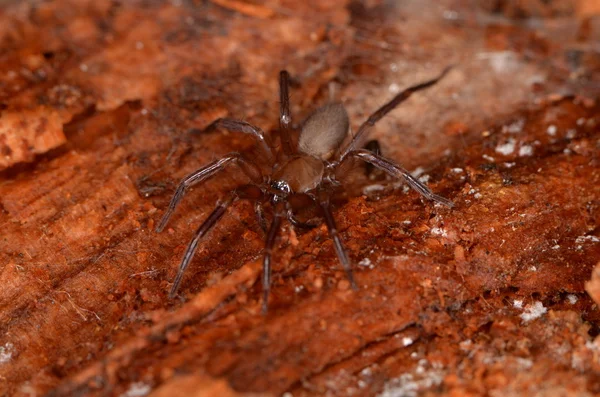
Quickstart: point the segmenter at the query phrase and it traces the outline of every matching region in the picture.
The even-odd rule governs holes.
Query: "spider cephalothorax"
[[[304,122],[296,144],[292,138],[288,88],[289,74],[285,71],[280,72],[280,149],[274,146],[271,139],[259,128],[245,122],[229,119],[219,119],[213,124],[228,130],[247,133],[257,138],[269,167],[260,166],[240,153],[230,153],[186,176],[179,185],[157,229],[158,233],[162,231],[177,205],[189,187],[202,182],[224,169],[226,165],[233,163],[239,166],[251,183],[237,187],[226,195],[197,230],[185,253],[170,292],[171,298],[175,295],[183,275],[193,256],[200,240],[218,221],[224,214],[228,206],[238,199],[246,199],[254,201],[259,222],[266,233],[263,267],[263,311],[267,311],[271,269],[271,254],[283,217],[287,218],[293,226],[312,227],[313,223],[301,223],[294,214],[292,200],[301,196],[317,205],[326,224],[338,258],[346,273],[352,287],[356,288],[349,259],[337,231],[331,209],[330,200],[339,183],[336,179],[336,172],[349,159],[359,159],[397,178],[402,178],[414,189],[426,198],[450,207],[452,202],[433,193],[401,166],[368,149],[357,149],[357,145],[375,123],[415,92],[433,86],[448,72],[449,67],[436,78],[405,89],[371,115],[359,128],[354,136],[349,136],[350,126],[348,115],[342,103],[329,103],[315,110]],[[263,214],[263,204],[271,205],[273,216],[268,230]]]

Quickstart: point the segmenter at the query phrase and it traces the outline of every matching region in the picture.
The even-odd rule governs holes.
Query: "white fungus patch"
[[[593,242],[600,242],[600,240],[598,237],[590,235],[586,236],[582,235],[583,236],[578,236],[575,241],[578,244],[582,244],[586,242],[586,241]]]
[[[523,305],[523,301],[521,300],[514,300],[513,303],[513,307],[520,309],[522,309]]]
[[[362,191],[363,195],[367,195],[367,196],[377,192],[383,191],[385,188],[386,187],[380,184],[371,184],[373,185],[368,185],[364,187],[363,187]]]
[[[578,297],[576,295],[572,294],[568,294],[566,298],[567,298],[568,302],[572,305],[576,304],[578,300]]]
[[[505,156],[507,156],[513,153],[514,153],[515,147],[515,140],[513,139],[508,139],[510,140],[506,143],[498,145],[495,149],[496,152],[501,154]]]
[[[432,227],[434,228],[431,228],[430,232],[435,235],[439,235],[443,237],[447,237],[447,231],[442,228],[437,227]]]
[[[533,153],[533,147],[530,145],[522,145],[519,149],[519,153],[518,153],[520,157],[531,156]]]
[[[554,125],[549,125],[547,128],[546,133],[550,136],[556,136],[557,131],[557,127]]]
[[[516,357],[516,361],[518,366],[522,369],[529,369],[533,367],[533,361],[530,359],[523,358],[519,357]]]
[[[502,127],[502,131],[503,133],[507,133],[516,134],[521,132],[524,126],[525,122],[524,120],[517,120],[507,125]]]
[[[120,395],[120,397],[142,397],[147,395],[151,390],[151,386],[148,384],[141,382],[136,382],[131,384],[126,392]]]
[[[425,171],[425,169],[424,168],[419,166],[414,170],[411,173],[412,176],[416,178],[417,178],[422,175]]]
[[[482,157],[484,159],[491,162],[495,162],[495,159],[492,157],[486,154],[483,154]]]
[[[500,51],[496,52],[484,52],[477,54],[477,59],[487,60],[491,68],[497,73],[508,73],[516,69],[520,63],[515,53],[511,51]]]
[[[358,262],[359,267],[360,266],[367,267],[370,269],[373,269],[374,267],[371,260],[368,258],[363,258],[362,260]]]
[[[400,87],[397,83],[393,83],[388,86],[388,91],[393,94],[395,94],[399,92],[400,91]]]
[[[453,168],[452,167],[451,172],[458,174],[458,173],[462,173],[464,170],[461,168]]]
[[[418,179],[420,182],[425,184],[429,181],[430,177],[428,174],[427,174],[420,176]]]
[[[592,351],[598,351],[598,346],[592,341],[588,340],[587,342],[586,340],[585,347],[588,349]]]
[[[472,349],[473,343],[471,339],[466,339],[468,340],[461,341],[459,344],[459,348],[464,351],[469,351]]]
[[[482,198],[482,194],[477,191],[476,189],[472,188],[471,188],[468,193],[468,194],[472,194],[475,199],[480,199]]]
[[[523,321],[527,322],[531,321],[540,317],[547,312],[547,310],[540,301],[537,301],[532,304],[525,307],[524,312],[520,316]]]
[[[0,364],[2,364],[6,363],[10,361],[14,352],[14,346],[11,342],[7,342],[4,346],[0,346]]]
[[[412,338],[408,337],[404,337],[403,336],[402,341],[404,347],[412,345],[414,342],[414,340]]]
[[[443,17],[444,19],[453,21],[459,19],[459,14],[457,11],[453,10],[444,10],[443,13]]]
[[[377,397],[416,397],[424,391],[433,387],[437,386],[442,383],[445,374],[440,365],[435,365],[429,366],[427,360],[423,359],[419,361],[413,373],[404,373],[398,377],[392,379],[385,384],[384,389]]]

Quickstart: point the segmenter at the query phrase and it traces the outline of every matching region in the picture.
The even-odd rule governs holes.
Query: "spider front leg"
[[[261,147],[267,156],[269,161],[271,162],[275,160],[275,155],[272,148],[273,148],[272,143],[268,135],[265,134],[260,128],[246,122],[227,118],[221,118],[214,121],[207,129],[214,127],[220,127],[233,132],[240,132],[254,136],[260,144]]]
[[[347,145],[340,150],[339,160],[342,161],[353,151],[361,140],[367,133],[377,122],[416,92],[426,89],[434,85],[442,79],[452,68],[452,65],[444,69],[436,78],[411,86],[398,93],[397,95],[369,116],[369,118],[361,125],[356,133]]]
[[[184,178],[180,183],[165,213],[155,231],[160,233],[164,228],[179,202],[185,194],[188,188],[204,181],[221,171],[230,163],[236,163],[250,179],[257,183],[262,183],[262,174],[259,168],[252,162],[246,159],[240,153],[229,153],[222,158],[211,163],[195,171]]]
[[[296,152],[292,143],[290,127],[291,125],[291,118],[289,96],[289,81],[290,77],[288,72],[285,69],[280,72],[280,135],[281,143],[284,153],[288,156]]]
[[[392,176],[398,178],[403,178],[409,185],[412,188],[426,198],[433,201],[444,205],[450,208],[454,206],[453,202],[445,198],[435,194],[426,186],[420,182],[405,169],[399,165],[366,149],[359,149],[349,153],[347,157],[356,157],[382,170]]]
[[[284,207],[281,202],[276,204],[275,211],[266,239],[263,260],[263,281],[262,279],[263,292],[262,311],[264,315],[268,310],[268,299],[270,291],[271,277],[271,260],[273,247],[278,233],[280,229],[281,223],[284,213]]]

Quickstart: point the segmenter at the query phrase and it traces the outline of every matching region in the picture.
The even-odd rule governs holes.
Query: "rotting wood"
[[[598,309],[584,287],[599,259],[600,185],[598,170],[599,102],[596,10],[576,2],[557,18],[525,23],[520,19],[555,14],[558,4],[511,19],[484,8],[456,3],[411,2],[395,7],[389,2],[263,2],[260,6],[275,12],[258,19],[240,9],[207,2],[130,2],[57,0],[41,3],[16,2],[3,6],[0,18],[0,117],[30,115],[41,109],[56,117],[51,140],[21,159],[7,163],[0,180],[0,394],[125,395],[129,392],[169,395],[195,388],[205,392],[311,395],[391,395],[406,391],[460,395],[549,393],[598,394]],[[457,64],[442,86],[412,98],[371,134],[382,142],[383,154],[397,160],[457,205],[451,210],[432,206],[376,173],[369,179],[360,167],[351,175],[357,195],[337,204],[335,216],[353,262],[360,291],[349,290],[324,227],[307,232],[284,230],[275,255],[271,310],[267,316],[260,315],[259,256],[264,237],[247,204],[234,205],[199,249],[181,288],[185,301],[166,299],[169,287],[190,235],[224,191],[244,177],[236,173],[191,192],[163,234],[152,232],[180,178],[227,151],[253,151],[252,141],[241,135],[202,131],[217,117],[248,119],[271,134],[277,129],[277,73],[284,67],[292,72],[292,118],[297,124],[328,97],[334,80],[354,125],[406,85],[432,76],[449,64]],[[536,0],[526,11],[545,6]]]

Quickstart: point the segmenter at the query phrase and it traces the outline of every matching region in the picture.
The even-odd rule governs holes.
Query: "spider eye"
[[[292,191],[289,185],[286,181],[280,180],[276,180],[271,183],[271,187],[274,189],[282,192],[288,194]]]

